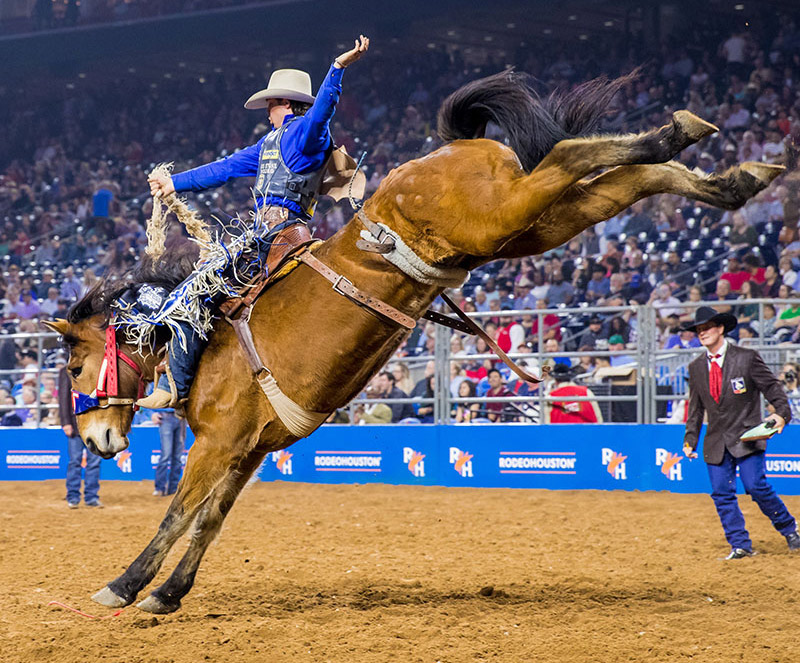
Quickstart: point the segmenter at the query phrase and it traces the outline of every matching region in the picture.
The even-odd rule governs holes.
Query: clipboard
[[[769,421],[764,422],[753,428],[747,431],[740,436],[740,441],[745,442],[750,442],[767,439],[771,437],[777,432],[776,427],[776,423],[773,419]]]

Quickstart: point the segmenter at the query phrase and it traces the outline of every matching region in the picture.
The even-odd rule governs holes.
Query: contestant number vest
[[[317,170],[301,174],[293,172],[285,163],[281,153],[280,144],[284,132],[290,124],[298,118],[286,122],[279,128],[271,131],[263,141],[259,156],[259,163],[255,186],[256,194],[264,198],[279,198],[294,202],[300,206],[307,218],[312,218],[316,206],[318,193],[325,170],[325,163]]]

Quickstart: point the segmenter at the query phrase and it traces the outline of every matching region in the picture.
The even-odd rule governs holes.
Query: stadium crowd
[[[797,171],[788,173],[738,212],[726,212],[670,195],[646,199],[546,255],[488,264],[451,295],[465,311],[484,313],[486,328],[507,352],[542,352],[570,369],[565,379],[633,361],[638,337],[637,305],[652,304],[657,311],[660,347],[696,347],[696,338],[678,327],[694,313],[682,303],[715,300],[738,315],[741,324],[733,336],[743,342],[752,337],[797,342],[800,338],[800,305],[790,302],[800,290],[800,178]],[[204,163],[256,141],[268,128],[262,117],[243,110],[240,102],[262,82],[257,77],[211,75],[156,83],[132,79],[85,89],[55,102],[31,94],[0,105],[0,118],[7,130],[0,135],[0,312],[4,334],[38,331],[37,320],[60,316],[101,277],[131,267],[146,245],[144,227],[151,210],[145,174],[155,162],[176,161],[176,171]],[[773,28],[755,26],[747,32],[719,30],[698,19],[693,31],[664,41],[657,53],[640,43],[625,51],[612,42],[582,43],[578,49],[555,43],[517,49],[513,64],[535,76],[545,89],[569,86],[600,74],[619,75],[646,61],[637,80],[616,97],[599,130],[622,132],[664,124],[675,109],[687,108],[720,127],[719,133],[685,150],[678,158],[688,166],[710,174],[747,160],[796,165],[800,133],[800,32],[794,16],[784,16]],[[438,148],[434,114],[444,95],[468,81],[504,68],[504,62],[489,55],[480,62],[453,47],[398,57],[377,53],[347,77],[347,89],[333,121],[334,139],[352,154],[364,152],[370,194],[393,166]],[[487,352],[481,341],[473,343],[454,335],[450,349],[454,358],[451,389],[454,397],[527,393],[528,383],[510,381],[491,359],[470,358]],[[0,339],[0,368],[6,407],[27,412],[38,388],[41,403],[54,402],[56,386],[30,375],[39,341]],[[251,203],[250,180],[189,198],[209,218],[245,217]],[[414,382],[403,363],[384,373],[372,391],[388,398],[433,396],[431,373]],[[313,222],[316,236],[328,237],[348,220],[352,210],[347,203],[320,205]],[[421,325],[398,355],[423,358],[433,355],[434,332]],[[433,411],[391,407],[393,421],[413,415],[424,421]],[[592,314],[560,310],[590,306],[623,307],[617,314]],[[504,403],[486,404],[480,417],[500,421]],[[468,422],[476,412],[466,403],[453,408],[453,419]],[[45,343],[48,367],[64,357]],[[778,300],[774,306],[735,302],[764,297]],[[584,351],[581,360],[558,357],[559,351]],[[591,355],[599,350],[618,353],[604,357]],[[517,311],[548,310],[542,316]]]

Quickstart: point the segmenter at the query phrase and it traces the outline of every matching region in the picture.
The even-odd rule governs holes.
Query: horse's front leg
[[[265,457],[266,451],[257,448],[250,452],[237,467],[232,469],[215,489],[198,514],[189,547],[178,565],[168,579],[149,596],[139,603],[137,607],[151,613],[164,614],[176,611],[180,608],[181,600],[192,588],[199,565],[205,552],[220,530],[224,520],[244,486]]]
[[[238,438],[223,436],[223,440],[215,444],[200,434],[189,452],[184,475],[179,485],[178,490],[155,536],[125,572],[93,596],[92,600],[109,607],[121,607],[133,603],[138,593],[154,578],[171,548],[187,529],[216,487],[247,452],[252,436],[239,438],[241,442],[235,444],[230,441]]]
[[[748,161],[719,175],[700,176],[676,161],[663,164],[624,166],[615,168],[586,182],[579,182],[568,189],[560,198],[544,211],[529,229],[509,242],[502,250],[499,257],[510,258],[539,254],[563,244],[590,227],[619,213],[640,199],[660,193],[674,194],[726,209],[736,209],[767,186],[784,171],[784,167]]]
[[[643,134],[622,136],[604,136],[570,139],[559,142],[529,175],[514,182],[504,210],[505,215],[517,218],[536,219],[571,186],[583,178],[600,169],[633,164],[655,164],[668,161],[685,148],[719,129],[687,111],[683,110],[675,112],[671,123]]]

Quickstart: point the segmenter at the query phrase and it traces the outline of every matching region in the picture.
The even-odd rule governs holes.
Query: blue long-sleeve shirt
[[[326,159],[328,149],[332,143],[329,126],[342,91],[341,82],[344,70],[331,65],[313,104],[306,113],[288,126],[282,135],[280,144],[281,154],[287,167],[297,173],[305,173],[321,168]],[[257,175],[261,145],[267,136],[263,136],[258,142],[222,159],[171,176],[176,192],[191,191],[196,192],[218,187],[234,178]],[[271,196],[257,201],[258,206],[267,205],[277,205],[286,207],[297,213],[302,213],[300,206],[283,198]],[[283,123],[292,119],[294,115],[287,115]]]

